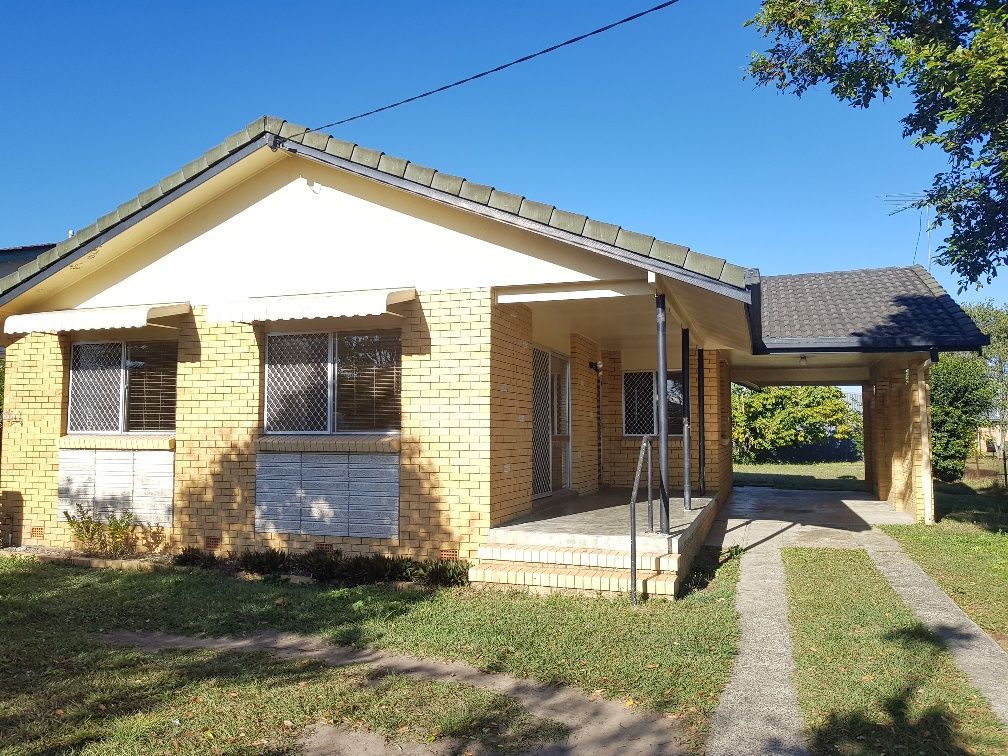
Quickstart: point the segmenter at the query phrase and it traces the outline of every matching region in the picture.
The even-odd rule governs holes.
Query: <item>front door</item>
[[[546,496],[557,490],[568,488],[570,484],[570,424],[569,363],[565,357],[537,348],[533,348],[532,371],[532,419],[533,497]]]

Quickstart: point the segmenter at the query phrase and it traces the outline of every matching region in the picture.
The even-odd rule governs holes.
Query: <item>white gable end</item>
[[[98,307],[187,300],[197,307],[245,298],[378,288],[414,287],[421,291],[512,285],[641,278],[645,273],[631,266],[551,239],[292,156],[265,170],[128,251],[55,297],[52,303],[62,307]]]

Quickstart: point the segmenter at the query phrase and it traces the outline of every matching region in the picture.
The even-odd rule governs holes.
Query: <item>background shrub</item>
[[[273,548],[269,548],[261,550],[251,550],[247,549],[239,554],[237,558],[237,566],[243,571],[259,575],[277,575],[288,571],[292,567],[291,556],[287,551]]]
[[[204,551],[194,546],[190,546],[185,548],[178,554],[173,557],[173,564],[180,566],[186,566],[199,567],[207,569],[211,569],[217,566],[220,561],[216,554]]]

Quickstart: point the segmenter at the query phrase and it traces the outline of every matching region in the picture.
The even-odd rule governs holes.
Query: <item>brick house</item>
[[[648,439],[657,480],[667,481],[654,509],[654,529],[639,516],[641,579],[651,593],[672,593],[731,486],[730,383],[855,383],[864,386],[868,483],[878,497],[933,518],[927,425],[927,364],[937,349],[978,349],[986,339],[920,267],[767,278],[718,258],[264,117],[117,209],[0,279],[7,363],[1,478],[6,542],[67,546],[71,538],[60,513],[78,503],[100,513],[128,507],[137,515],[144,547],[236,550],[271,545],[303,550],[327,543],[341,549],[472,560],[475,581],[608,590],[627,586],[627,494]]]

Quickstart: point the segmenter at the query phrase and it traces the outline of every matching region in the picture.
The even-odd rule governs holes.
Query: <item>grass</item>
[[[786,489],[843,490],[864,490],[864,462],[845,462],[790,464],[734,464],[733,483],[740,486],[763,486]]]
[[[783,550],[796,666],[795,680],[812,752],[819,754],[1002,754],[1008,752],[1008,736],[980,694],[972,688],[938,639],[916,620],[863,550],[789,548]]]
[[[373,729],[395,737],[426,739],[439,734],[478,738],[499,749],[561,736],[557,724],[535,719],[509,699],[460,685],[435,685],[391,677],[361,689],[362,669],[340,670],[268,657],[191,651],[150,654],[106,647],[94,635],[109,628],[219,635],[274,629],[316,634],[341,644],[365,645],[469,662],[484,669],[568,685],[666,712],[677,718],[698,746],[706,735],[709,717],[726,682],[736,650],[738,631],[733,602],[738,560],[712,566],[697,578],[695,589],[679,602],[653,600],[634,610],[626,600],[460,590],[414,593],[379,586],[330,590],[271,581],[245,582],[210,572],[131,573],[41,565],[28,559],[0,561],[0,753],[138,753],[160,752],[283,753],[290,749],[305,725],[320,719]]]

